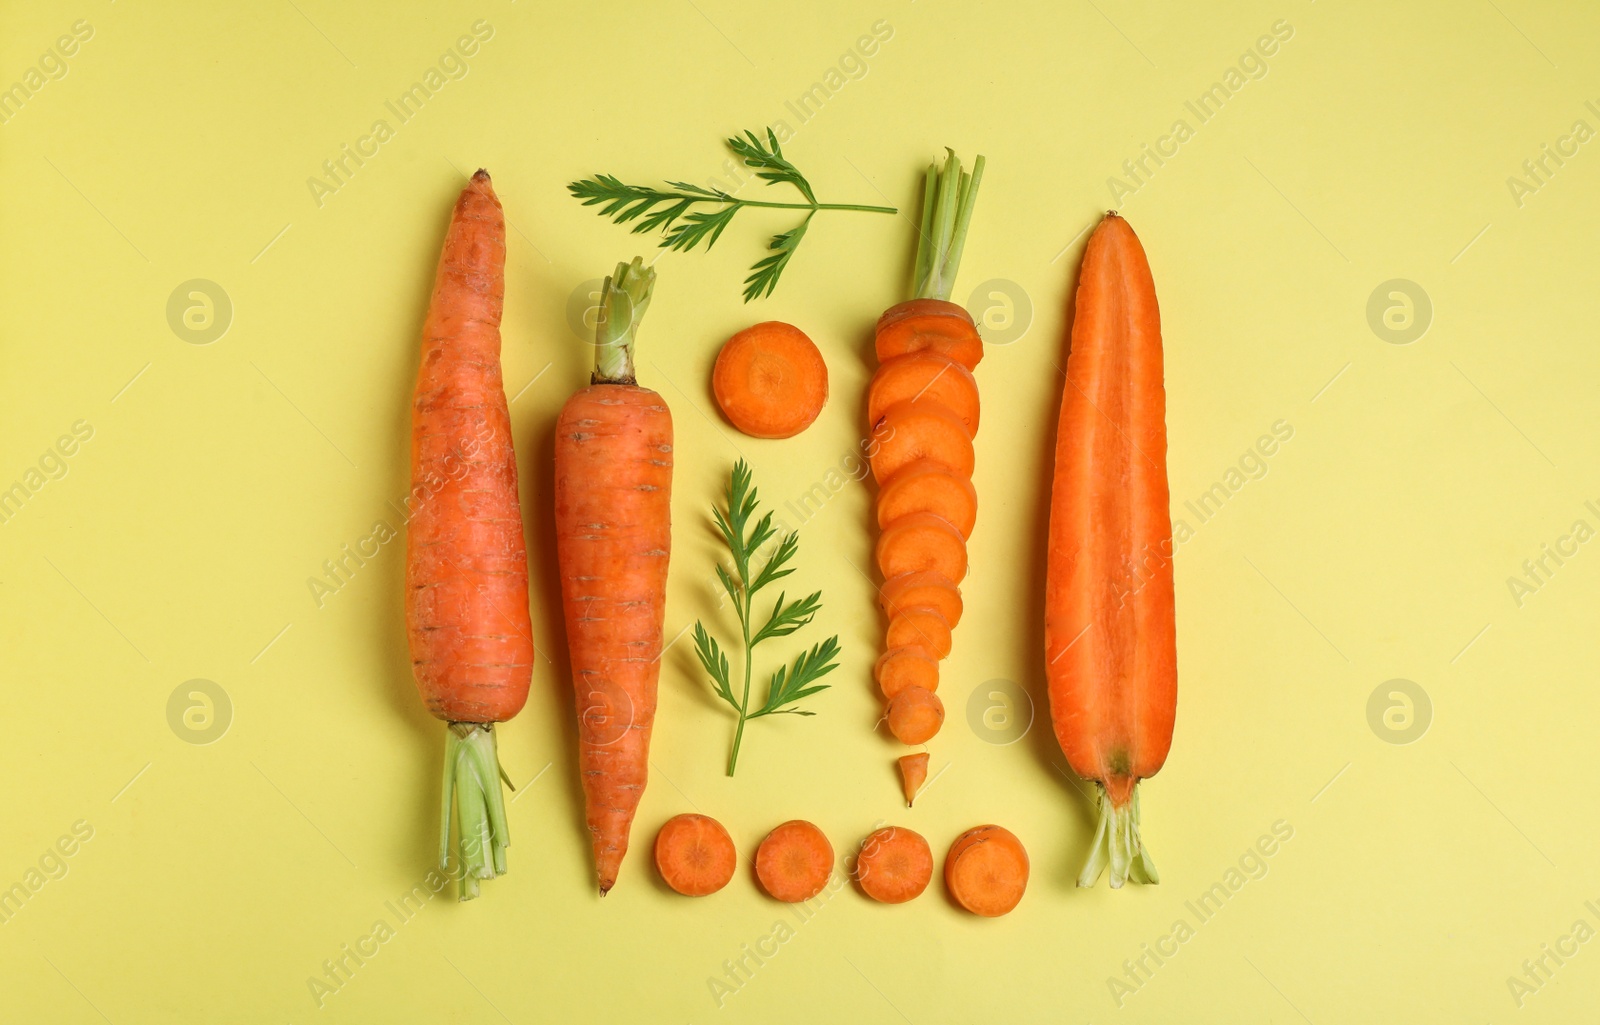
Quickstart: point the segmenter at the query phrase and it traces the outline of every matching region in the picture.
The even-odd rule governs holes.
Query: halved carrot
[[[887,409],[898,402],[926,397],[940,403],[961,419],[972,436],[976,435],[980,419],[979,390],[971,371],[960,363],[935,351],[922,351],[899,356],[882,363],[872,378],[868,388],[868,423],[876,423]]]
[[[886,700],[891,700],[907,687],[916,686],[931,692],[937,690],[939,679],[939,663],[917,644],[888,649],[877,661],[874,668],[874,675]]]
[[[686,896],[705,896],[722,889],[733,876],[737,859],[733,842],[721,824],[708,816],[685,813],[668,820],[657,835],[654,851],[656,863],[665,882],[675,891]]]
[[[755,862],[757,877],[764,890],[776,900],[792,903],[808,900],[822,892],[833,870],[834,858],[831,845],[820,829],[809,821],[791,820],[772,830],[758,847]]]
[[[1024,895],[1029,875],[1029,861],[1024,847],[1013,833],[996,825],[985,825],[968,830],[957,839],[948,853],[945,865],[945,880],[952,897],[966,910],[983,917],[998,917],[1014,909]]]
[[[956,474],[933,459],[919,459],[905,465],[882,484],[877,503],[878,524],[881,530],[894,520],[913,512],[934,512],[956,527],[964,539],[970,538],[977,517],[977,495],[969,476]]]
[[[915,745],[926,743],[939,731],[945,716],[944,706],[936,694],[921,687],[911,686],[899,692],[889,703],[887,711],[888,722],[891,733],[904,744]]]
[[[898,610],[890,622],[886,636],[886,645],[890,649],[912,645],[920,646],[933,658],[940,661],[949,655],[952,645],[950,624],[935,607],[911,607]]]
[[[983,356],[983,345],[975,325],[967,311],[955,303],[940,299],[920,298],[907,301],[890,308],[879,319],[876,330],[875,350],[880,363],[907,353],[929,350],[941,353],[972,370]]]
[[[863,841],[856,868],[857,878],[864,892],[873,899],[883,903],[896,904],[911,900],[922,893],[931,879],[933,868],[931,851],[927,842],[921,835],[903,827],[885,827],[874,832]]]
[[[962,421],[943,406],[927,399],[902,401],[891,407],[873,424],[869,460],[875,480],[882,484],[913,461],[925,459],[930,460],[961,476],[970,477],[975,465],[975,455],[971,437]]]
[[[733,335],[722,347],[713,366],[712,387],[718,405],[733,424],[744,433],[759,438],[787,438],[799,433],[813,422],[828,399],[827,367],[818,349],[803,332],[789,324],[773,321],[754,325]]]
[[[886,579],[905,573],[924,571],[936,572],[955,582],[964,578],[967,570],[967,551],[959,531],[942,518],[930,513],[912,513],[891,523],[880,535],[876,548],[876,560]]]
[[[953,581],[939,573],[930,571],[917,571],[890,577],[879,591],[878,599],[881,609],[891,618],[898,610],[919,607],[937,608],[953,630],[957,626],[963,613],[964,605],[959,590]]]
[[[904,791],[908,808],[913,806],[915,796],[926,780],[928,764],[930,756],[926,751],[900,757],[897,761],[901,771]]]

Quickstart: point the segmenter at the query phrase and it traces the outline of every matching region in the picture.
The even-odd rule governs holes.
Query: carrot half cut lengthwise
[[[503,214],[487,173],[479,169],[458,198],[446,236],[423,334],[423,351],[414,395],[406,573],[406,610],[409,646],[418,690],[430,713],[448,724],[442,794],[440,868],[460,877],[462,901],[478,896],[480,881],[506,872],[509,840],[493,724],[513,717],[526,701],[534,654],[528,605],[528,571],[509,418],[500,367],[500,326],[504,289],[505,234]],[[452,805],[457,822],[459,865],[449,864]]]
[[[578,719],[580,774],[600,893],[614,886],[648,773],[648,751],[655,712],[670,543],[670,494],[673,459],[673,425],[668,407],[656,392],[636,385],[633,356],[635,333],[650,298],[655,274],[636,258],[605,281],[599,307],[593,383],[570,397],[557,418],[554,460],[557,552]]]
[[[1142,245],[1124,219],[1110,212],[1090,237],[1081,271],[1057,441],[1048,543],[1046,597],[1046,658],[1052,718],[1057,738],[1074,772],[1100,784],[1100,817],[1092,849],[1078,884],[1090,887],[1109,864],[1111,885],[1159,880],[1140,833],[1137,781],[1159,772],[1170,749],[1176,704],[1175,620],[1160,321],[1152,276]]]

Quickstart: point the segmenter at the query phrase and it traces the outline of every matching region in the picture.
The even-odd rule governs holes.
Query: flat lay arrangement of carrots
[[[1139,783],[1161,770],[1173,740],[1177,683],[1162,342],[1154,282],[1144,248],[1124,218],[1109,212],[1089,236],[1077,288],[1054,449],[1048,532],[1035,545],[1046,574],[1042,613],[1045,647],[1036,668],[1056,738],[1074,773],[1097,786],[1099,820],[1077,885],[1159,881],[1140,828]],[[479,170],[464,187],[449,219],[422,338],[413,406],[405,610],[414,680],[427,711],[446,723],[439,859],[467,901],[508,868],[509,826],[494,725],[517,715],[527,699],[535,653],[517,460],[500,366],[507,223],[487,172]],[[651,740],[670,743],[671,726],[656,730],[664,635],[672,547],[673,417],[665,398],[640,382],[635,351],[657,274],[637,256],[604,279],[596,311],[592,372],[556,416],[549,496],[575,715],[576,770],[599,895],[616,886],[651,769]],[[869,525],[883,643],[865,659],[883,703],[878,725],[896,744],[894,797],[912,808],[928,786],[931,752],[953,690],[940,679],[964,610],[961,589],[978,512],[979,365],[986,345],[978,323],[952,296],[986,166],[947,155],[926,168],[909,298],[884,310],[872,332],[876,366],[866,388],[862,447],[873,482]],[[795,572],[801,539],[760,509],[754,468],[740,459],[710,517],[728,549],[712,568],[727,610],[693,624],[700,680],[732,713],[726,775],[733,778],[750,723],[764,717],[818,715],[841,662],[840,635],[801,639],[797,657],[773,667],[763,696],[752,665],[756,646],[834,617],[817,592],[792,600],[779,582]],[[935,879],[935,849],[918,830],[882,822],[846,849],[843,875],[831,840],[809,820],[781,821],[746,855],[720,821],[696,811],[676,815],[657,827],[650,854],[662,884],[680,895],[705,898],[726,888],[742,866],[773,901],[805,903],[852,878],[860,895],[889,906],[916,900]],[[771,294],[819,210],[896,213],[892,207],[824,203],[772,136],[746,132],[727,145],[761,183],[790,187],[797,201],[767,202],[681,182],[639,187],[604,174],[568,186],[580,202],[676,251],[712,246],[742,208],[793,210],[800,224],[772,238],[744,285],[746,303]],[[714,359],[708,389],[728,424],[764,445],[782,445],[828,413],[829,373],[823,350],[797,325],[763,320],[725,339]],[[942,885],[955,908],[994,919],[1017,909],[1029,885],[1030,858],[1018,834],[991,822],[959,833],[943,854]]]

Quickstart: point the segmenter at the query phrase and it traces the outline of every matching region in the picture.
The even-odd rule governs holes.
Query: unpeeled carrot
[[[720,350],[713,368],[712,383],[715,399],[726,416],[741,432],[757,438],[778,439],[795,436],[812,423],[823,408],[828,396],[828,377],[825,362],[815,344],[799,329],[786,323],[773,321],[757,324],[733,335]]]
[[[926,780],[930,755],[926,752],[920,752],[900,757],[898,763],[902,776],[903,788],[908,808],[913,806],[915,797]]]
[[[408,637],[415,681],[429,712],[447,723],[439,862],[448,868],[452,803],[456,812],[462,901],[478,896],[480,881],[505,873],[509,841],[493,724],[513,717],[526,702],[534,654],[529,612],[528,568],[508,410],[500,368],[505,246],[504,217],[486,170],[476,171],[456,202],[442,251],[426,321],[413,405],[405,602]]]
[[[1009,831],[997,825],[984,825],[966,831],[952,844],[945,863],[945,881],[952,897],[967,911],[986,917],[997,917],[1008,913],[1017,906],[1025,892],[1029,875],[1029,859],[1019,839]]]
[[[708,816],[685,813],[667,820],[657,835],[654,847],[655,862],[664,881],[675,891],[686,896],[705,896],[720,890],[730,881],[736,868],[737,854],[730,836],[721,824]]]
[[[874,900],[890,904],[904,903],[918,896],[924,891],[932,877],[933,859],[928,843],[920,834],[903,827],[885,827],[870,834],[863,842],[857,859],[856,872],[858,881],[863,891]]]
[[[809,821],[791,820],[773,829],[763,840],[756,851],[755,866],[758,880],[765,891],[776,900],[791,903],[808,900],[820,894],[827,884],[833,870],[834,857],[831,845],[820,829]]]
[[[599,309],[593,383],[570,397],[557,419],[555,453],[555,523],[563,602],[578,714],[580,771],[600,893],[614,886],[638,803],[648,778],[648,749],[654,720],[670,545],[670,495],[673,460],[672,416],[660,395],[635,383],[633,351],[638,324],[649,302],[655,274],[638,257],[605,280]]]
[[[1110,212],[1090,236],[1081,270],[1058,431],[1046,560],[1046,668],[1054,730],[1073,771],[1099,784],[1101,819],[1079,885],[1091,886],[1108,864],[1113,888],[1127,881],[1157,883],[1158,875],[1140,836],[1137,783],[1160,770],[1170,749],[1176,706],[1176,651],[1162,349],[1159,316],[1152,275],[1142,246],[1125,220]],[[1139,585],[1130,587],[1130,566],[1141,570]]]

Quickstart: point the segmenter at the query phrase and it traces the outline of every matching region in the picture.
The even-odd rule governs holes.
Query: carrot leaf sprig
[[[769,678],[765,701],[758,707],[750,707],[754,648],[764,640],[788,636],[810,624],[822,605],[819,591],[791,603],[781,591],[765,621],[757,627],[754,612],[754,598],[763,588],[794,572],[789,564],[798,552],[798,533],[791,532],[778,539],[770,511],[751,522],[758,510],[758,497],[748,465],[741,459],[733,467],[727,492],[727,511],[713,506],[713,519],[732,555],[733,573],[719,562],[715,568],[719,582],[733,604],[741,625],[743,648],[743,687],[736,697],[728,658],[701,622],[695,623],[695,647],[700,663],[711,678],[712,691],[732,708],[738,717],[728,764],[728,776],[734,775],[746,722],[772,714],[814,715],[796,704],[829,686],[816,682],[836,668],[840,648],[836,634],[802,652],[792,663],[780,666]],[[757,571],[752,564],[774,539],[778,542]]]
[[[744,165],[769,185],[788,184],[798,192],[805,202],[784,202],[740,199],[714,178],[707,187],[676,181],[667,182],[667,188],[626,184],[614,176],[603,174],[568,184],[569,192],[586,206],[600,206],[599,213],[619,224],[632,224],[633,233],[662,232],[661,248],[690,251],[703,243],[708,251],[742,208],[794,209],[806,212],[799,225],[770,239],[767,247],[771,254],[756,262],[744,282],[745,302],[771,294],[805,234],[813,216],[822,209],[896,214],[894,206],[819,203],[812,186],[798,168],[784,156],[774,131],[768,128],[765,140],[750,130],[725,142]]]

